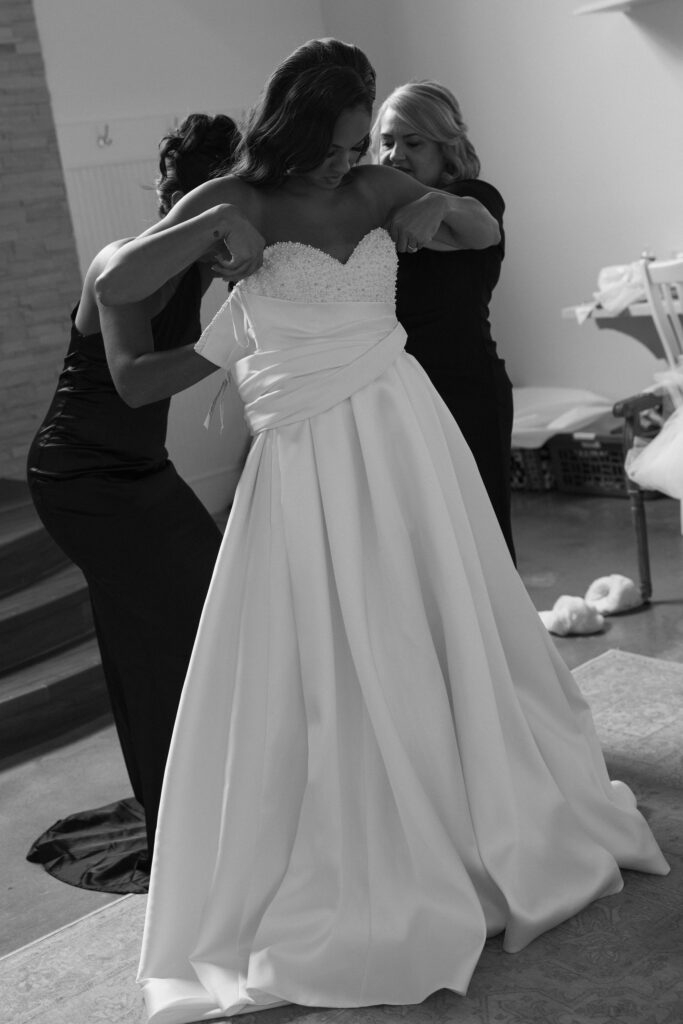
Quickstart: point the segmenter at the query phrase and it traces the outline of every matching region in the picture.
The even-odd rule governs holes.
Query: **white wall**
[[[319,0],[34,0],[55,115],[58,124],[156,113],[238,109],[252,104],[272,67],[304,40],[323,34]]]
[[[683,170],[683,4],[678,0],[665,0],[634,10],[632,17],[619,13],[577,17],[571,13],[581,0],[349,0],[321,0],[326,30],[363,46],[378,70],[378,100],[396,85],[411,78],[433,77],[450,86],[459,98],[486,177],[499,187],[507,202],[508,253],[493,307],[495,331],[515,384],[587,387],[614,398],[638,389],[662,364],[640,343],[617,332],[561,320],[560,309],[591,297],[601,266],[635,260],[647,245],[661,257],[683,249],[683,204],[680,199]]]
[[[592,296],[600,266],[635,260],[646,245],[662,256],[683,249],[683,209],[679,202],[683,139],[678,117],[683,98],[683,3],[665,0],[641,8],[633,18],[619,13],[576,18],[571,12],[577,0],[224,0],[34,0],[62,156],[67,169],[148,158],[167,125],[194,109],[237,113],[252,104],[272,67],[303,40],[333,34],[363,46],[378,70],[378,98],[410,77],[436,77],[453,88],[460,100],[487,177],[500,188],[507,202],[508,253],[493,305],[494,330],[515,384],[584,387],[615,397],[639,389],[661,364],[644,345],[617,332],[561,320],[560,309]],[[214,379],[175,400],[170,435],[172,455],[207,501],[217,501],[206,480],[234,462],[227,436],[207,442],[201,426]],[[105,123],[114,142],[106,148],[96,145]]]
[[[36,14],[82,271],[105,242],[137,232],[156,219],[155,194],[143,187],[153,185],[157,142],[173,123],[194,111],[221,112],[237,116],[255,102],[270,70],[304,40],[324,35],[320,0],[33,0]],[[172,399],[167,448],[177,467],[212,512],[219,512],[231,500],[240,472],[247,434],[238,397],[232,388],[224,398],[225,429],[220,435],[217,414],[208,435],[202,424],[221,377],[219,373]],[[208,321],[225,297],[225,286],[214,285],[204,301],[203,320]],[[97,203],[103,181],[109,182],[110,201]],[[110,145],[97,145],[106,125]],[[65,296],[65,322],[73,298]]]

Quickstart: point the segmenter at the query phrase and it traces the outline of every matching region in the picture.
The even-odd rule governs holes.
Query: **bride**
[[[442,987],[464,994],[487,936],[502,932],[510,953],[622,885],[620,867],[666,875],[668,867],[627,786],[608,779],[588,708],[551,642],[517,574],[468,448],[453,419],[418,363],[403,351],[405,333],[395,318],[396,253],[426,244],[476,248],[496,244],[497,225],[476,201],[430,192],[395,169],[355,165],[367,146],[375,77],[362,51],[333,39],[306,43],[275,71],[249,121],[235,173],[195,190],[157,227],[119,251],[97,283],[101,303],[133,302],[215,245],[217,265],[239,283],[198,344],[201,354],[233,372],[254,437],[206,600],[184,689],[165,778],[139,977],[153,1024],[186,1024],[289,1002],[330,1007],[417,1003]]]

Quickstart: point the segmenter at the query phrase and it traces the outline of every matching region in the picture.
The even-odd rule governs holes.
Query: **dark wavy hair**
[[[220,114],[212,116],[204,113],[191,113],[180,126],[163,137],[159,145],[159,175],[155,183],[158,200],[159,215],[163,216],[171,210],[173,194],[178,191],[186,193],[208,180],[219,166],[228,167],[234,156],[240,135],[236,124],[229,116]]]
[[[362,107],[371,115],[375,96],[375,72],[366,55],[354,45],[330,38],[309,41],[293,52],[271,75],[256,106],[249,113],[231,173],[252,184],[264,187],[278,186],[288,174],[305,173],[321,165],[329,150],[337,120],[348,109]],[[368,148],[369,136],[359,158]]]

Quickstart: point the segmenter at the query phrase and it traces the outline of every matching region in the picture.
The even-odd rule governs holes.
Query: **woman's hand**
[[[370,189],[380,208],[384,210],[383,221],[399,252],[414,252],[421,247],[446,251],[464,249],[483,249],[499,243],[501,236],[499,223],[482,203],[470,196],[457,196],[447,191],[428,189],[409,175],[392,168],[376,165],[365,165],[356,171],[363,184]]]
[[[438,192],[429,192],[397,210],[390,219],[386,226],[399,252],[414,253],[432,240],[439,230],[448,207],[446,194]]]
[[[214,179],[199,186],[178,202],[161,221],[136,238],[129,241],[115,253],[94,284],[99,305],[126,305],[138,302],[153,294],[168,281],[197,261],[216,268],[215,272],[233,282],[255,271],[261,265],[264,240],[252,222],[251,210],[255,207],[250,186],[227,179]]]
[[[258,230],[246,219],[236,215],[232,208],[219,223],[214,231],[214,237],[219,236],[221,241],[209,252],[212,257],[211,268],[214,275],[227,281],[236,282],[256,272],[262,265],[265,240]]]

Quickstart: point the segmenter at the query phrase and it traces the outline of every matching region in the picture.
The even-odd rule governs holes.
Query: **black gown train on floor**
[[[28,479],[35,506],[47,531],[86,576],[107,688],[134,796],[101,809],[81,812],[59,821],[33,844],[28,856],[65,881],[87,888],[115,892],[145,891],[165,763],[178,704],[201,611],[222,536],[213,518],[170,463],[165,446],[169,398],[132,409],[119,397],[109,372],[101,333],[84,336],[72,325],[71,340],[53,401],[31,447],[28,459]],[[151,322],[156,351],[196,341],[200,333],[201,284],[197,266],[185,273],[169,303]]]

